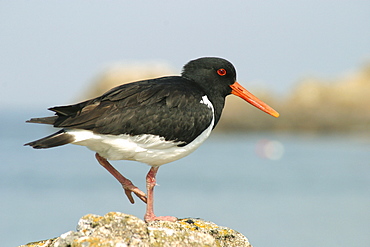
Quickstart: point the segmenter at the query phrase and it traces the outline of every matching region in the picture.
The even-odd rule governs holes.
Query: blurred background
[[[117,1],[0,1],[0,154],[2,158],[0,169],[0,237],[4,246],[14,246],[53,237],[74,229],[80,216],[90,213],[102,215],[111,211],[118,211],[143,217],[144,205],[138,200],[134,206],[127,201],[119,185],[94,159],[93,153],[85,148],[72,145],[48,150],[34,150],[21,146],[27,142],[47,135],[54,131],[50,127],[23,123],[29,118],[49,115],[48,107],[73,103],[98,95],[116,85],[130,81],[167,75],[178,75],[183,65],[192,59],[204,56],[218,56],[230,60],[237,69],[239,83],[280,112],[281,116],[276,120],[235,97],[228,97],[222,118],[212,137],[192,155],[161,168],[158,177],[155,206],[158,215],[173,215],[179,217],[199,217],[236,230],[246,235],[254,246],[311,246],[313,242],[326,246],[367,246],[370,240],[370,108],[370,1],[295,1],[291,0],[271,1]],[[132,162],[120,161],[112,163],[143,190],[148,166]]]

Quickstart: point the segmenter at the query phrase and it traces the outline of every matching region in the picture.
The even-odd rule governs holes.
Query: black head
[[[189,62],[183,67],[182,76],[197,83],[199,85],[205,90],[205,92],[218,95],[224,97],[231,93],[232,89],[230,85],[234,84],[236,80],[236,71],[233,65],[228,61],[224,59],[215,57],[204,57],[193,60]]]
[[[275,117],[279,117],[279,113],[263,102],[239,84],[236,80],[236,71],[233,65],[225,59],[213,57],[205,57],[190,61],[183,68],[182,76],[187,79],[194,81],[200,86],[201,86],[211,101],[216,101],[212,103],[216,105],[216,112],[218,107],[222,110],[224,102],[224,98],[229,94],[233,94],[245,100],[249,103],[261,110]],[[218,114],[221,114],[220,109]]]

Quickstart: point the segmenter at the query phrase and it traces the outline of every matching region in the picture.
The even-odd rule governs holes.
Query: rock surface
[[[149,247],[192,246],[190,247],[211,246],[219,247],[226,246],[251,247],[247,238],[238,232],[229,228],[219,226],[211,222],[192,218],[180,219],[176,222],[155,221],[155,222],[146,223],[142,220],[134,216],[122,213],[114,212],[110,212],[104,216],[100,216],[91,214],[82,217],[79,221],[76,232],[72,231],[67,232],[56,238],[22,245],[21,247],[91,247],[95,246],[104,247],[110,247],[117,246],[121,247],[132,246]]]

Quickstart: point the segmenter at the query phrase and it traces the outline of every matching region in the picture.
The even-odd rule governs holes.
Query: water
[[[246,235],[254,246],[343,246],[370,246],[370,138],[366,136],[330,135],[318,136],[261,133],[257,134],[215,134],[193,154],[181,160],[161,167],[158,174],[158,185],[155,192],[155,210],[158,215],[171,215],[179,217],[199,217],[237,230]],[[118,183],[94,159],[93,153],[86,148],[72,145],[46,150],[34,150],[21,144],[51,133],[48,126],[24,124],[24,120],[36,114],[2,112],[0,126],[0,153],[2,161],[0,168],[0,237],[2,246],[15,246],[29,242],[55,237],[70,230],[74,230],[79,217],[89,213],[102,215],[113,210],[135,215],[142,218],[145,210],[144,204],[138,200],[131,206]],[[148,166],[134,162],[116,161],[114,165],[138,186],[143,189]]]

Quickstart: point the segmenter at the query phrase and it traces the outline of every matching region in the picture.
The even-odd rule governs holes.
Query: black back
[[[205,93],[198,85],[193,82],[177,76],[141,81],[122,85],[112,89],[98,98],[73,105],[50,108],[50,110],[55,111],[58,117],[55,121],[54,126],[59,127],[91,130],[95,133],[116,135],[123,134],[135,135],[146,134],[150,134],[162,136],[167,140],[183,142],[185,144],[191,142],[209,126],[212,120],[213,116],[212,110],[206,105],[200,103]]]

